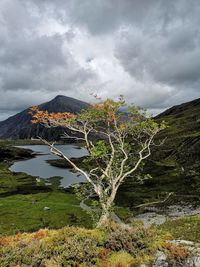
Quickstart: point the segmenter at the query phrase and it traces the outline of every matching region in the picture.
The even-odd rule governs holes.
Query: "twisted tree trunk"
[[[117,190],[114,187],[111,193],[107,198],[100,196],[99,197],[102,210],[102,213],[99,220],[97,224],[97,227],[101,228],[102,227],[109,223],[111,221],[111,217],[112,209],[116,194]]]

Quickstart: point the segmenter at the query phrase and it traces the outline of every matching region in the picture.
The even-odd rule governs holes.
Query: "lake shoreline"
[[[46,180],[52,177],[58,177],[56,176],[62,177],[61,182],[61,187],[66,188],[73,184],[85,181],[85,177],[76,172],[74,172],[69,164],[67,165],[65,161],[63,164],[63,168],[58,168],[58,166],[53,166],[53,164],[48,164],[52,161],[56,161],[61,159],[51,153],[48,146],[43,144],[38,145],[33,145],[35,146],[30,145],[18,146],[18,148],[28,149],[32,151],[32,158],[27,160],[22,160],[14,162],[14,164],[10,166],[10,170],[14,172],[24,172],[35,177]],[[80,157],[81,159],[87,155],[87,152],[85,148],[77,146],[77,144],[68,144],[62,145],[61,144],[57,145],[61,151],[62,150],[66,155],[78,162]]]

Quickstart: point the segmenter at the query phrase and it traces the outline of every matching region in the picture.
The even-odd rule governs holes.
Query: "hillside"
[[[155,157],[156,158],[167,160],[171,160],[175,161],[179,164],[183,171],[186,171],[192,167],[197,167],[197,170],[200,166],[200,110],[200,98],[195,100],[173,107],[167,110],[156,117],[158,121],[162,120],[166,121],[169,127],[159,135],[159,138],[166,138],[165,142]]]
[[[167,192],[175,192],[180,194],[191,195],[193,194],[198,195],[200,191],[200,103],[200,98],[192,101],[173,107],[158,115],[155,119],[159,122],[163,120],[167,122],[168,128],[161,132],[157,138],[156,142],[165,139],[164,145],[155,148],[150,159],[146,163],[145,172],[150,174],[154,178],[144,182],[144,185],[135,184],[131,178],[122,185],[119,196],[119,203],[128,206],[134,206],[143,202],[156,199],[165,196]],[[49,139],[58,139],[62,133],[62,129],[46,129],[39,125],[31,125],[29,116],[28,109],[0,123],[0,138],[29,138],[39,135]],[[61,112],[65,111],[77,113],[82,109],[87,108],[89,104],[78,100],[63,96],[58,96],[49,102],[40,105],[41,109],[51,112]]]
[[[0,123],[0,139],[28,139],[32,137],[40,136],[49,139],[59,139],[60,135],[64,133],[62,129],[47,129],[40,125],[33,125],[31,122],[31,116],[27,113],[29,112],[29,108],[1,122]],[[58,95],[52,100],[48,102],[39,105],[40,110],[46,110],[50,112],[69,112],[77,114],[83,109],[87,108],[90,105],[80,100],[60,95]]]
[[[142,186],[135,183],[130,179],[125,182],[120,189],[120,193],[118,197],[119,203],[122,203],[127,206],[132,206],[153,200],[163,199],[167,192],[173,192],[186,202],[188,200],[187,196],[191,198],[191,196],[198,197],[200,190],[200,98],[195,100],[175,106],[158,115],[155,119],[158,121],[165,121],[169,126],[156,137],[155,143],[157,143],[161,140],[165,140],[163,145],[154,148],[151,156],[146,163],[145,172],[150,174],[153,179],[146,180]]]
[[[200,177],[199,169],[200,165],[200,99],[199,99],[170,108],[155,118],[159,121],[165,120],[170,126],[158,135],[156,142],[166,137],[164,144],[153,151],[152,156],[145,166],[145,172],[150,173],[153,178],[145,181],[142,185],[134,182],[131,178],[123,184],[117,198],[117,209],[122,220],[129,223],[131,227],[125,228],[119,225],[112,224],[104,229],[92,229],[91,218],[81,208],[78,200],[75,195],[69,192],[59,191],[55,188],[38,182],[32,177],[23,173],[13,173],[7,169],[7,161],[31,157],[31,152],[8,146],[7,141],[5,147],[1,143],[0,172],[0,184],[2,184],[0,233],[4,234],[0,238],[0,266],[43,266],[54,267],[65,266],[100,267],[163,266],[199,266],[200,216],[184,214],[184,217],[169,218],[160,225],[156,225],[146,228],[134,217],[139,213],[148,212],[152,214],[158,212],[161,217],[160,211],[157,206],[151,206],[149,210],[135,209],[138,204],[165,199],[166,193],[175,192],[174,196],[163,210],[168,208],[167,205],[175,206],[181,202],[180,210],[188,200],[188,207],[199,207]],[[45,104],[50,111],[58,111],[55,99]],[[122,209],[123,205],[134,209]],[[40,108],[46,109],[45,105]],[[186,243],[181,244],[180,240]]]

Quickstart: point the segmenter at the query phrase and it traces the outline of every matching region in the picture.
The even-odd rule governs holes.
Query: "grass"
[[[176,239],[180,239],[192,241],[200,243],[200,216],[191,216],[189,217],[181,218],[174,220],[169,220],[167,221],[163,224],[156,228],[165,232],[167,231],[171,233],[174,237]]]
[[[5,145],[10,145],[8,146],[13,145],[13,146],[18,145],[28,145],[41,144],[43,143],[39,140],[23,139],[18,139],[16,140],[12,139],[14,140],[8,139],[0,139],[0,146]]]
[[[14,173],[9,170],[7,165],[2,163],[0,163],[0,196],[3,194],[11,194],[15,192],[25,191],[28,192],[33,191],[37,189],[39,189],[39,187],[37,187],[37,183],[35,178],[31,176],[24,173]]]
[[[91,226],[91,221],[89,217],[79,206],[79,201],[74,194],[57,190],[57,184],[59,184],[59,177],[52,178],[53,184],[49,186],[45,186],[44,182],[40,182],[38,183],[34,177],[25,173],[17,173],[11,172],[8,168],[10,163],[0,162],[0,234],[14,234],[20,231],[34,231],[44,227],[55,228],[59,228],[68,225]],[[12,141],[0,141],[0,147],[2,155],[6,154],[8,161],[12,161],[18,158],[30,157],[30,153],[26,154],[23,149],[17,149],[7,144]],[[44,207],[48,207],[51,209],[44,212]]]
[[[90,227],[92,223],[90,218],[79,206],[79,201],[75,195],[57,190],[57,186],[45,186],[44,183],[37,183],[35,178],[24,173],[12,173],[8,168],[7,163],[0,163],[0,233],[4,235],[17,233],[19,231],[34,231],[44,227],[53,228],[59,228],[68,225],[74,225]],[[156,162],[156,168],[161,170],[163,168],[170,173],[169,177],[165,175],[156,177],[147,181],[142,185],[128,181],[122,185],[120,192],[117,197],[117,205],[125,207],[116,207],[115,212],[123,221],[128,222],[129,218],[138,212],[133,207],[142,203],[154,201],[165,198],[167,192],[173,191],[186,194],[197,191],[197,185],[192,191],[191,186],[193,182],[190,178],[188,185],[188,179],[176,177],[176,168],[170,160],[163,163]],[[180,219],[176,221],[169,221],[164,224],[161,229],[171,232],[178,238],[191,239],[200,240],[200,234],[198,234],[200,227],[200,220],[198,216],[190,218]],[[26,154],[23,150],[12,148],[13,142],[19,142],[17,141],[0,141],[0,147],[3,152],[9,148],[9,152],[11,156],[10,160],[26,156]],[[44,207],[48,207],[51,209],[44,212]],[[172,203],[177,200],[176,196],[175,198],[171,198]],[[58,176],[55,182],[59,182]],[[174,170],[174,176],[171,174]],[[128,207],[132,208],[131,212]],[[22,144],[23,142],[19,141]]]
[[[74,195],[69,193],[55,192],[50,192],[46,193],[41,193],[22,195],[24,194],[18,194],[1,198],[0,201],[0,233],[5,235],[6,234],[13,234],[22,231],[28,232],[37,230],[44,227],[53,228],[59,228],[68,225],[79,225],[88,227],[91,226],[91,220],[87,214],[79,207],[79,201]],[[51,209],[44,212],[44,207],[48,207]]]

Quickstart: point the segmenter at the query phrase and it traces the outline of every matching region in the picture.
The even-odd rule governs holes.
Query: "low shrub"
[[[0,253],[0,267],[25,266],[48,266],[54,262],[55,266],[61,266],[65,267],[72,266],[78,266],[81,264],[86,264],[86,266],[94,265],[99,257],[99,254],[105,241],[105,235],[98,230],[89,230],[81,228],[71,227],[66,227],[59,230],[40,230],[32,234],[21,234],[11,237],[4,237],[0,239],[0,242],[2,246]]]
[[[175,266],[175,264],[179,263],[179,265],[183,265],[183,264],[187,259],[190,255],[191,257],[191,252],[185,247],[170,243],[167,242],[164,247],[166,248],[167,252],[168,260],[171,264]]]
[[[89,229],[74,227],[67,227],[57,230],[42,229],[34,233],[26,233],[10,236],[0,238],[0,242],[1,246],[0,251],[0,267],[14,267],[18,266],[23,267],[27,266],[38,267],[93,267],[119,267],[140,266],[141,263],[151,264],[155,256],[156,251],[164,247],[163,245],[166,239],[157,234],[154,229],[146,229],[141,226],[136,226],[132,228],[125,228],[115,224],[111,224],[104,230],[95,229],[89,230]],[[169,251],[169,247],[164,249]]]
[[[120,251],[122,250],[127,252],[134,256],[135,256],[140,252],[143,250],[149,250],[150,248],[150,244],[154,238],[155,233],[149,229],[145,229],[144,227],[128,228],[117,227],[115,230],[110,232],[109,237],[106,243],[106,248],[107,248],[113,251]]]

